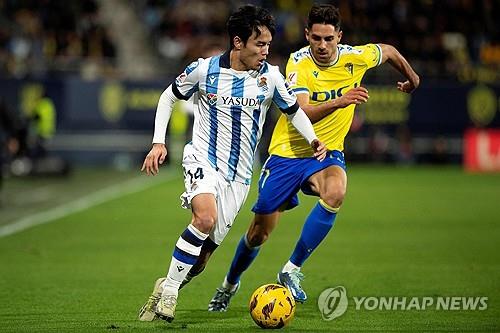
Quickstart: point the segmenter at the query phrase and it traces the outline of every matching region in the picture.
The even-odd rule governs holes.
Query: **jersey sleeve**
[[[172,84],[172,90],[174,94],[178,99],[187,100],[197,91],[199,90],[200,70],[200,66],[203,60],[204,59],[199,59],[193,62],[185,68],[185,70],[176,78]]]
[[[381,64],[382,58],[382,50],[378,44],[368,44],[360,46],[355,46],[354,49],[360,52],[359,54],[359,58],[362,63],[366,65],[368,69],[375,67]]]
[[[275,77],[275,87],[273,95],[273,101],[283,113],[292,114],[296,112],[299,108],[296,97],[290,86],[285,82],[285,78],[276,70]]]
[[[301,93],[305,93],[309,94],[306,75],[305,76],[306,71],[300,69],[300,63],[295,61],[292,53],[289,59],[286,68],[286,77],[287,75],[286,81],[292,90],[297,94]]]

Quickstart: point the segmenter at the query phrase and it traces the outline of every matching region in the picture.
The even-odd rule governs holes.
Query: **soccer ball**
[[[257,325],[263,328],[281,328],[288,324],[293,318],[295,310],[295,300],[288,289],[278,284],[267,284],[260,287],[252,294],[249,305],[250,315]]]

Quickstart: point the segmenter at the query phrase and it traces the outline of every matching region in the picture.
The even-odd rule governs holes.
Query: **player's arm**
[[[283,112],[286,114],[289,121],[306,140],[310,144],[314,151],[314,156],[320,161],[324,160],[326,156],[327,150],[325,146],[317,137],[311,122],[305,112],[301,108],[297,106],[297,110],[293,113]]]
[[[408,62],[399,52],[396,48],[391,45],[385,44],[377,44],[380,46],[382,54],[382,63],[388,62],[403,75],[408,79],[404,82],[398,82],[398,90],[403,92],[410,93],[418,87],[420,83],[420,79],[419,77]]]
[[[358,105],[367,102],[369,97],[367,88],[362,87],[358,87],[350,90],[338,98],[316,105],[309,104],[309,93],[297,93],[297,100],[299,105],[304,111],[312,123],[316,123],[325,117],[339,109],[344,108],[352,104]]]
[[[158,104],[155,119],[155,127],[152,147],[145,159],[142,166],[141,171],[145,171],[147,175],[156,175],[159,170],[159,164],[163,164],[164,161],[167,155],[167,151],[165,143],[165,138],[169,120],[172,112],[173,104],[179,100],[172,91],[172,86],[176,83],[172,83],[161,95]]]
[[[165,144],[165,137],[173,106],[178,100],[187,100],[198,90],[199,84],[199,69],[202,59],[199,59],[188,66],[161,95],[158,103],[155,121],[155,127],[153,139],[153,145],[150,151],[145,158],[141,171],[145,171],[147,175],[156,175],[159,170],[159,165],[163,163],[167,155],[167,150]]]

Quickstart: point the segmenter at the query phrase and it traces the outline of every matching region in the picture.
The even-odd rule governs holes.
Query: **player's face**
[[[264,26],[260,26],[259,29],[261,32],[258,37],[255,31],[254,31],[247,41],[246,46],[242,43],[240,55],[240,60],[245,67],[246,70],[259,70],[262,65],[267,58],[269,52],[270,44],[272,40],[272,35],[268,28]]]
[[[310,30],[306,28],[306,38],[310,44],[312,53],[316,61],[323,64],[327,64],[334,60],[336,56],[337,46],[342,36],[342,32],[339,30],[335,30],[334,26],[330,24],[313,24]]]

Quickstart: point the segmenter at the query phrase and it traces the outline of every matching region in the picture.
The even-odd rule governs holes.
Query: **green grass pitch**
[[[500,175],[467,174],[457,168],[401,168],[370,166],[354,166],[349,169],[348,195],[332,231],[302,269],[306,276],[303,285],[310,299],[297,307],[295,318],[285,331],[362,331],[397,332],[452,331],[459,332],[500,331]],[[250,295],[258,286],[275,281],[276,274],[291,252],[304,220],[316,199],[301,196],[301,206],[283,215],[279,225],[253,265],[243,276],[241,289],[234,298],[227,313],[213,314],[206,311],[208,302],[224,277],[236,245],[251,219],[250,209],[256,194],[255,181],[250,195],[226,240],[214,255],[204,273],[181,291],[176,319],[170,324],[159,321],[146,323],[137,321],[137,312],[148,296],[156,278],[165,273],[176,240],[190,219],[190,213],[180,209],[178,197],[183,187],[180,171],[173,180],[158,179],[154,186],[134,194],[130,194],[13,235],[0,238],[0,332],[152,332],[199,331],[255,332],[260,330],[250,318],[247,308]],[[433,309],[404,311],[356,310],[351,296],[488,296],[488,309],[483,311],[446,311]],[[350,302],[346,314],[332,321],[323,321],[316,302],[323,289],[340,285],[346,287]],[[58,190],[61,195],[71,198],[72,188]]]

